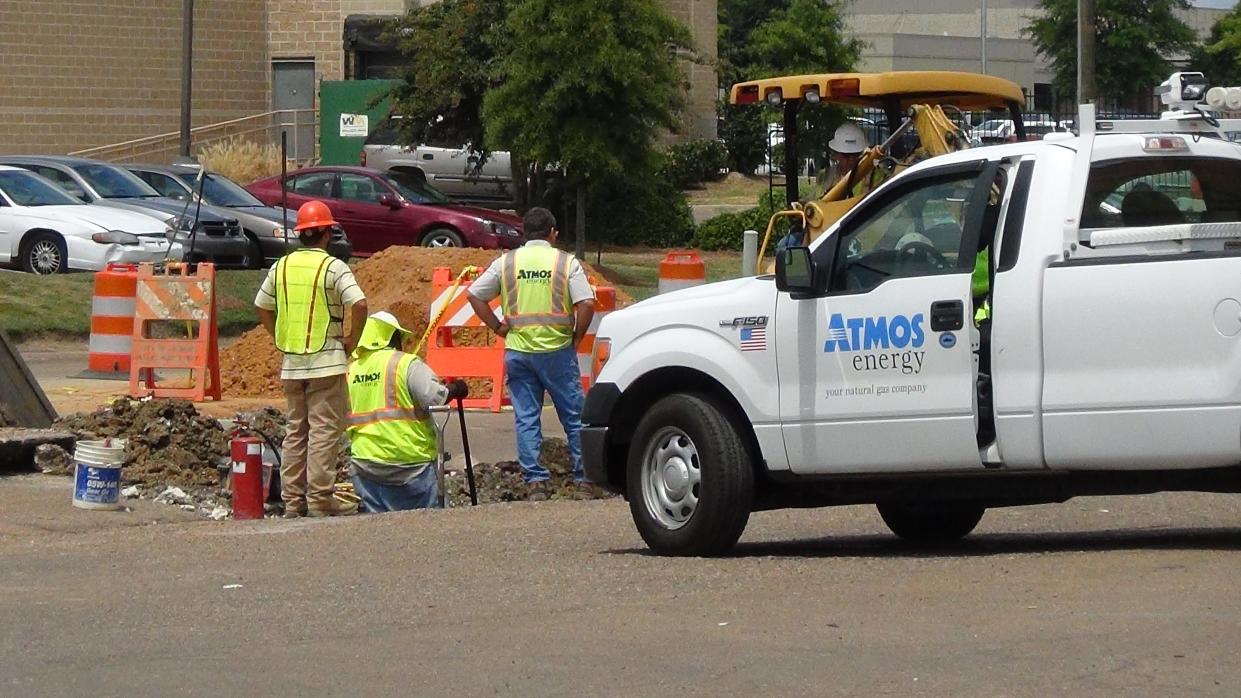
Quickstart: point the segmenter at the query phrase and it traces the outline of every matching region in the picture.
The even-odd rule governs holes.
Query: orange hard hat
[[[335,226],[336,223],[328,206],[319,200],[311,200],[300,207],[297,214],[297,222],[295,228],[298,232],[309,229]]]

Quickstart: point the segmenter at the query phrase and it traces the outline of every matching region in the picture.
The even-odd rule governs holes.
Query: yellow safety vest
[[[437,445],[436,432],[428,414],[414,399],[409,390],[407,378],[409,367],[416,357],[393,349],[382,349],[363,353],[350,367],[348,377],[350,408],[350,423],[348,430],[351,440],[351,452],[354,458],[371,462],[393,465],[420,464],[435,461]]]
[[[298,250],[280,259],[273,268],[277,313],[275,339],[277,348],[283,353],[300,355],[313,354],[323,350],[327,341],[331,321],[326,290],[326,273],[332,258],[323,250],[315,248]]]
[[[536,245],[523,247],[505,254],[501,259],[501,300],[504,319],[511,329],[505,339],[507,349],[528,353],[546,353],[564,348],[572,342],[574,318],[568,283],[572,256],[549,246]]]

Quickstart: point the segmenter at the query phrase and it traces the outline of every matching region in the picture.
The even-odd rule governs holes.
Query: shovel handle
[[[478,506],[478,501],[475,478],[472,464],[472,460],[464,414],[463,399],[459,397],[457,399],[457,407],[466,468],[467,479],[471,504],[473,506]]]

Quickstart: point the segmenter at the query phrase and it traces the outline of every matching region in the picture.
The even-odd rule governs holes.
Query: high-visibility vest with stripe
[[[525,353],[544,353],[564,348],[572,342],[574,317],[568,284],[572,256],[549,246],[529,245],[504,254],[501,260],[501,301],[504,318],[511,329],[505,338],[506,348]]]
[[[348,430],[351,440],[351,454],[355,458],[376,463],[398,465],[427,463],[435,460],[437,446],[436,433],[428,414],[415,400],[409,390],[407,378],[409,367],[416,357],[393,349],[383,349],[364,353],[350,367],[348,377],[350,408],[350,423]]]
[[[277,347],[282,353],[300,355],[313,354],[323,350],[327,342],[331,320],[326,289],[326,274],[332,258],[324,250],[314,248],[295,251],[280,259],[273,270],[277,310],[275,341]]]

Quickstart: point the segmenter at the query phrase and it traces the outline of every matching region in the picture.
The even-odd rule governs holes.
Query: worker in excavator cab
[[[860,127],[854,121],[846,121],[837,128],[829,144],[829,150],[831,161],[831,165],[824,183],[824,191],[830,190],[840,180],[849,177],[858,164],[863,154],[869,146],[868,140]]]

